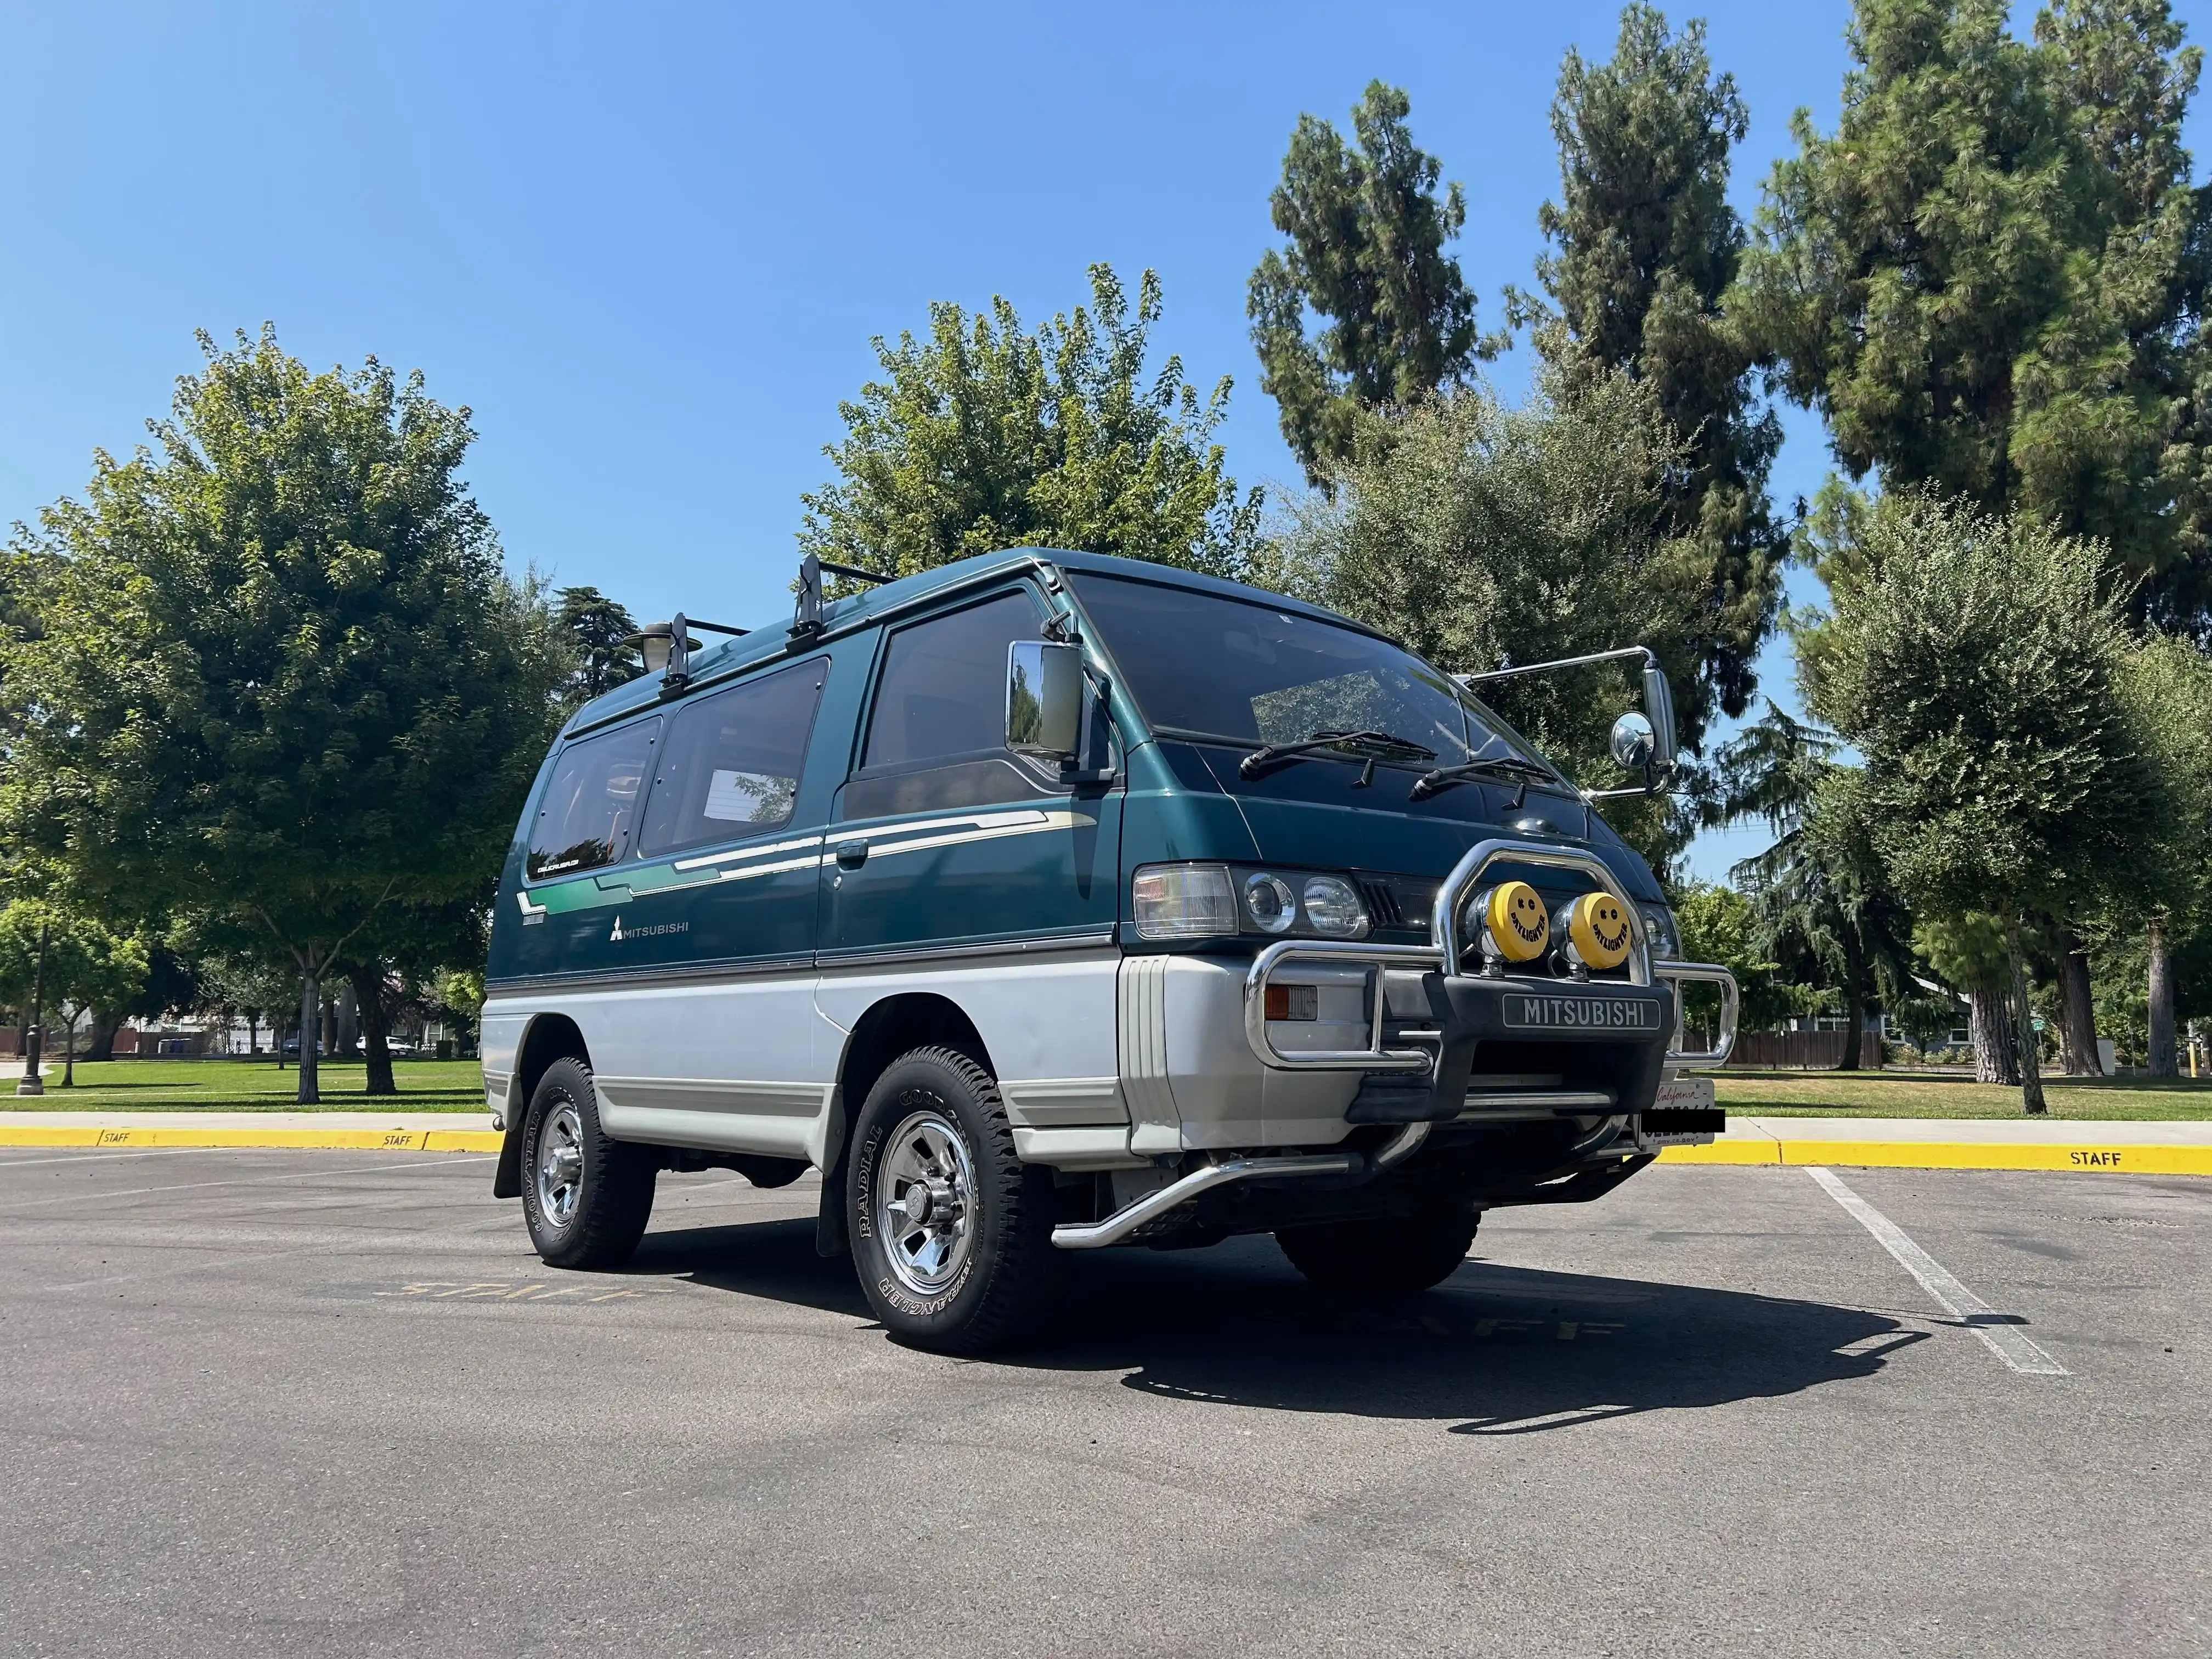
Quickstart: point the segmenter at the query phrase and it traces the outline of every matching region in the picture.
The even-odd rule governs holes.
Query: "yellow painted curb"
[[[361,1150],[457,1152],[499,1152],[504,1137],[491,1131],[257,1128],[175,1126],[135,1127],[17,1125],[0,1127],[0,1146],[35,1147],[244,1148],[295,1150]]]
[[[1772,1165],[1780,1162],[1778,1143],[1767,1139],[1714,1142],[1711,1144],[1668,1146],[1659,1152],[1659,1162],[1738,1165],[1758,1164]]]
[[[1794,1166],[1811,1165],[2212,1176],[2212,1146],[2186,1146],[1830,1140],[1753,1140],[1667,1148],[1660,1161],[1680,1164],[1778,1164]]]

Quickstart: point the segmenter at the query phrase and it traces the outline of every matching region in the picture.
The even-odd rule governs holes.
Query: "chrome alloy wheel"
[[[565,1230],[574,1218],[580,1200],[584,1161],[580,1116],[574,1103],[563,1103],[546,1118],[538,1141],[535,1177],[540,1211],[548,1223],[557,1230]]]
[[[905,1116],[890,1138],[878,1171],[874,1218],[892,1272],[908,1291],[930,1296],[956,1279],[971,1249],[976,1216],[975,1182],[969,1156],[957,1129],[945,1114],[925,1109]]]

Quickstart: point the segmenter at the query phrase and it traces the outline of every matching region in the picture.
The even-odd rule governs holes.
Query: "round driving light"
[[[1516,880],[1499,884],[1479,893],[1469,908],[1470,920],[1480,926],[1479,941],[1485,953],[1514,963],[1532,962],[1542,955],[1550,939],[1550,918],[1541,896],[1526,882]]]
[[[1296,897],[1287,883],[1273,875],[1261,872],[1248,878],[1243,889],[1243,903],[1249,919],[1262,932],[1273,934],[1287,932],[1296,921]]]
[[[1366,934],[1370,923],[1364,908],[1349,881],[1331,876],[1310,877],[1304,884],[1303,897],[1308,922],[1315,933],[1328,937],[1357,938]]]
[[[1618,967],[1627,957],[1631,939],[1631,927],[1626,905],[1608,892],[1592,892],[1581,895],[1564,908],[1562,921],[1571,958],[1587,967],[1602,969]]]

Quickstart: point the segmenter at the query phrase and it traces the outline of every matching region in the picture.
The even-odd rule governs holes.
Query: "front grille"
[[[1396,895],[1389,883],[1373,878],[1360,878],[1357,884],[1363,901],[1375,925],[1379,927],[1398,927],[1405,925],[1405,919]]]

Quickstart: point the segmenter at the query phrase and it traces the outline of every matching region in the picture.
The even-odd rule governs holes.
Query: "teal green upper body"
[[[1127,950],[1252,948],[1254,939],[1171,944],[1139,938],[1133,918],[1132,878],[1145,866],[1190,860],[1351,875],[1366,900],[1377,943],[1426,943],[1428,897],[1471,845],[1498,836],[1592,851],[1641,902],[1663,902],[1650,869],[1565,781],[1468,781],[1418,799],[1410,786],[1438,759],[1338,751],[1240,772],[1249,735],[1188,731],[1147,703],[1119,659],[1159,645],[1101,623],[1083,594],[1123,596],[1139,582],[1147,605],[1237,600],[1267,626],[1227,635],[1232,650],[1266,653],[1265,632],[1324,625],[1379,642],[1372,630],[1299,601],[1163,566],[1071,551],[1016,550],[969,559],[826,605],[820,629],[799,635],[778,623],[692,653],[689,679],[676,696],[650,674],[607,692],[571,718],[542,769],[503,868],[488,969],[494,988],[582,982],[647,975],[765,970],[1112,939]],[[1056,776],[1001,752],[981,751],[932,769],[872,764],[868,725],[892,639],[921,620],[1012,594],[1035,607],[1036,638],[1052,617],[1081,641],[1095,697],[1085,770]],[[788,734],[798,775],[770,788],[773,823],[714,819],[723,830],[656,855],[630,830],[653,823],[680,715],[698,698],[786,672],[763,702],[811,726]],[[565,752],[623,732],[641,768],[603,863],[563,869],[544,851],[549,788]],[[1188,659],[1168,667],[1196,685],[1214,665]],[[1486,714],[1495,741],[1526,757],[1522,742]],[[908,708],[927,710],[928,699],[902,690]],[[1542,889],[1557,879],[1520,870]]]

